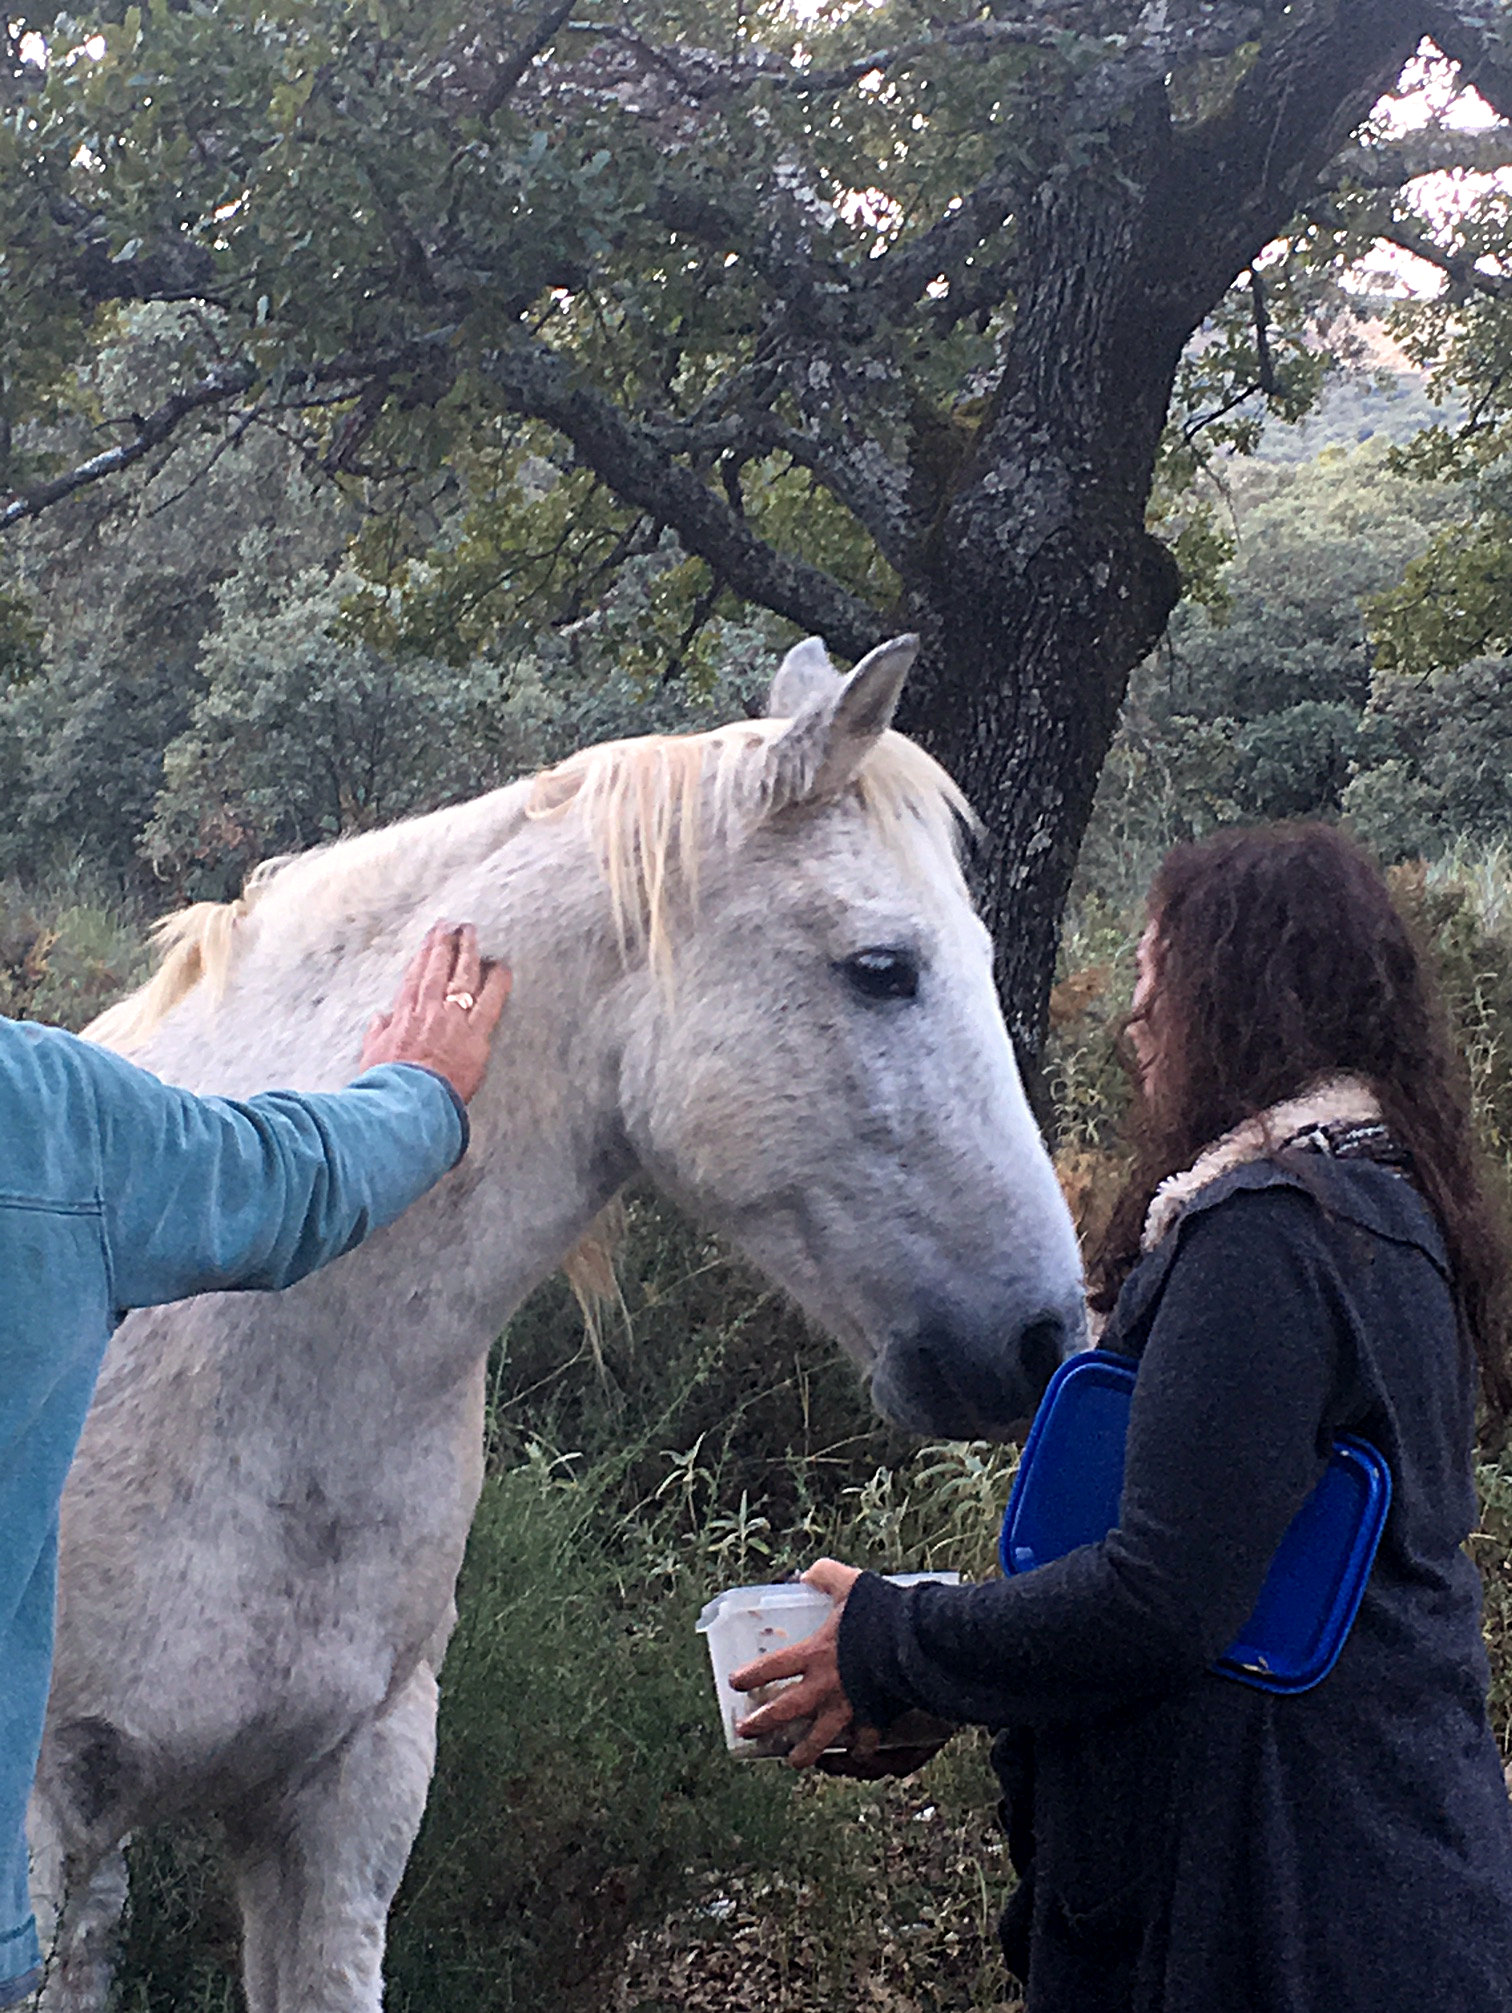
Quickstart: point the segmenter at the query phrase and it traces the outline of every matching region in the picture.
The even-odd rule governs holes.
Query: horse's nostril
[[[1021,1337],[1019,1351],[1021,1367],[1033,1390],[1037,1401],[1051,1377],[1064,1358],[1067,1337],[1065,1323],[1058,1316],[1046,1315],[1026,1325]]]

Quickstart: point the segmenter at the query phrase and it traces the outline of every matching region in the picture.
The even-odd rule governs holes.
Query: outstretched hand
[[[475,1095],[485,1073],[492,1036],[513,981],[507,966],[482,960],[474,926],[435,923],[405,973],[391,1011],[375,1015],[367,1031],[359,1063],[362,1071],[384,1063],[406,1062],[420,1065],[446,1078],[466,1104]]]
[[[822,1559],[801,1576],[803,1581],[829,1595],[835,1604],[822,1626],[805,1640],[762,1657],[732,1673],[729,1682],[736,1691],[747,1692],[781,1679],[799,1678],[800,1682],[789,1684],[736,1727],[738,1736],[757,1739],[804,1720],[811,1725],[785,1758],[793,1768],[809,1767],[852,1726],[853,1710],[840,1679],[837,1648],[840,1622],[846,1600],[860,1572],[831,1559]],[[876,1748],[876,1730],[862,1727],[858,1731],[851,1750],[866,1759]]]

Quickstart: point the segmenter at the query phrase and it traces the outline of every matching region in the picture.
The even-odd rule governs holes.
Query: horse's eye
[[[869,999],[911,999],[918,993],[919,969],[916,958],[909,952],[891,948],[873,948],[858,952],[842,961],[841,969],[851,986],[860,994]]]

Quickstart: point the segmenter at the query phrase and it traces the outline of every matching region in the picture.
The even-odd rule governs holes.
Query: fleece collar
[[[1159,1245],[1191,1202],[1203,1189],[1238,1167],[1275,1154],[1330,1126],[1379,1125],[1381,1117],[1380,1105],[1366,1080],[1350,1073],[1318,1080],[1295,1098],[1278,1103],[1239,1125],[1204,1150],[1189,1168],[1168,1176],[1157,1188],[1147,1210],[1140,1247],[1147,1254]]]

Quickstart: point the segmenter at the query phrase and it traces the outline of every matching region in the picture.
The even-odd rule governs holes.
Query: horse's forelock
[[[525,808],[528,819],[553,820],[574,812],[590,836],[606,880],[616,930],[623,950],[643,949],[654,969],[669,973],[673,949],[669,901],[677,889],[696,901],[701,857],[713,845],[737,846],[774,809],[769,748],[791,723],[759,719],[686,736],[652,736],[598,745],[581,751],[535,779]],[[961,790],[924,750],[898,733],[886,732],[863,760],[850,787],[872,828],[910,874],[946,872],[962,889],[959,836],[976,822]]]

